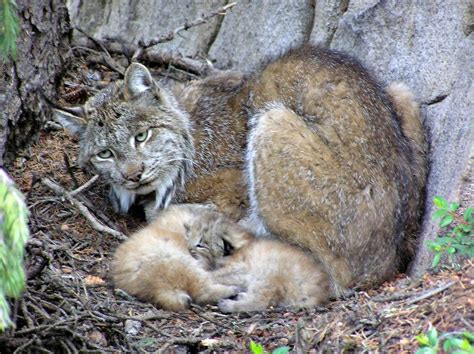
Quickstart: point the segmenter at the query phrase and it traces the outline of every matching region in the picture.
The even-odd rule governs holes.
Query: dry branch
[[[123,75],[125,68],[118,63],[112,58],[111,53],[116,54],[122,54],[134,61],[140,59],[147,62],[164,65],[169,64],[196,74],[202,76],[208,75],[219,70],[213,68],[211,64],[193,59],[184,57],[181,55],[169,52],[162,52],[150,51],[151,47],[157,44],[171,41],[180,32],[205,23],[209,19],[218,15],[225,15],[227,11],[238,3],[233,2],[198,18],[190,22],[186,22],[182,25],[171,31],[163,35],[158,36],[146,42],[140,40],[138,45],[110,39],[100,40],[92,36],[79,27],[75,28],[80,32],[89,40],[84,45],[90,48],[97,46],[103,51],[102,60],[107,66]]]
[[[407,301],[406,300],[406,304],[412,304],[428,298],[441,292],[447,289],[456,283],[455,281],[450,281],[436,288],[435,288],[423,293],[418,296]]]
[[[53,191],[58,195],[66,199],[77,208],[80,213],[86,218],[94,229],[100,232],[104,232],[113,236],[122,241],[127,239],[127,236],[121,232],[102,224],[90,211],[87,207],[73,196],[72,193],[68,192],[61,186],[55,182],[47,178],[42,178],[40,182]]]
[[[184,31],[196,26],[206,23],[208,19],[212,18],[218,15],[225,15],[227,11],[233,7],[238,3],[232,2],[214,11],[200,17],[190,22],[185,21],[184,24],[171,31],[166,34],[156,37],[146,42],[142,40],[138,42],[141,50],[145,50],[157,44],[167,42],[173,40],[179,32]]]

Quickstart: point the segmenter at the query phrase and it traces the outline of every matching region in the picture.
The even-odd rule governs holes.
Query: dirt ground
[[[106,188],[99,178],[83,189],[77,190],[94,176],[85,173],[75,164],[78,143],[61,130],[45,130],[36,144],[19,156],[9,172],[26,196],[31,215],[30,221],[31,237],[27,247],[27,288],[21,299],[13,303],[13,318],[16,328],[0,335],[0,352],[66,353],[87,352],[154,352],[159,351],[181,353],[210,352],[249,352],[249,341],[261,343],[267,352],[284,345],[297,352],[412,352],[418,347],[414,337],[433,325],[441,332],[474,331],[474,268],[472,262],[465,263],[460,270],[445,271],[415,279],[401,275],[396,279],[370,291],[361,291],[346,299],[332,302],[324,307],[298,312],[276,309],[257,313],[223,314],[215,306],[197,307],[183,313],[171,313],[142,302],[113,287],[109,277],[109,267],[114,251],[121,241],[118,236],[96,231],[78,209],[78,204],[71,204],[71,198],[89,210],[98,222],[124,234],[129,234],[145,223],[139,210],[130,216],[117,216],[106,203]],[[66,101],[81,101],[87,94],[81,86],[64,89],[63,96]],[[49,187],[46,178],[63,187],[67,193],[60,194]]]

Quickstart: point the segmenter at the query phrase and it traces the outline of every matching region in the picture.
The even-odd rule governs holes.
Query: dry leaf
[[[104,285],[105,283],[105,281],[101,278],[97,276],[89,275],[87,275],[84,280],[86,285],[89,286],[93,286]]]

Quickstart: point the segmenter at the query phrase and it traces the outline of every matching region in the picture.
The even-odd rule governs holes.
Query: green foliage
[[[265,351],[262,344],[258,344],[251,340],[250,343],[250,349],[253,354],[266,354],[269,353]],[[285,354],[289,353],[290,349],[289,347],[285,346],[274,349],[271,354]]]
[[[0,331],[3,331],[10,324],[9,313],[9,308],[5,297],[18,298],[25,285],[25,276],[23,266],[23,262],[24,248],[28,238],[29,234],[27,223],[28,212],[22,194],[15,187],[13,183],[2,169],[0,169]]]
[[[474,243],[473,232],[474,228],[473,207],[468,207],[462,215],[459,211],[459,203],[446,201],[444,198],[438,196],[434,198],[434,205],[438,208],[433,215],[433,219],[440,219],[439,223],[444,235],[439,235],[434,241],[428,242],[428,246],[435,254],[432,263],[433,268],[439,265],[442,256],[447,255],[451,262],[453,255],[457,255],[470,257],[474,257]]]
[[[431,327],[426,333],[422,333],[415,337],[420,347],[414,354],[434,354],[440,352],[442,350],[447,353],[460,354],[474,354],[474,334],[470,332],[456,333],[449,333],[439,336],[435,327]]]
[[[15,0],[0,0],[0,59],[6,60],[10,57],[16,58],[16,40],[18,36],[20,29],[16,12],[16,4]]]

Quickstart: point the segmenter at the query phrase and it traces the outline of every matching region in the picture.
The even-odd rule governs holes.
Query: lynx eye
[[[106,149],[101,151],[96,155],[100,158],[103,159],[108,159],[112,157],[113,155],[112,151],[110,149]]]
[[[135,134],[135,141],[140,143],[146,141],[149,136],[150,132],[150,129],[147,129],[149,130],[137,134],[136,136]]]

